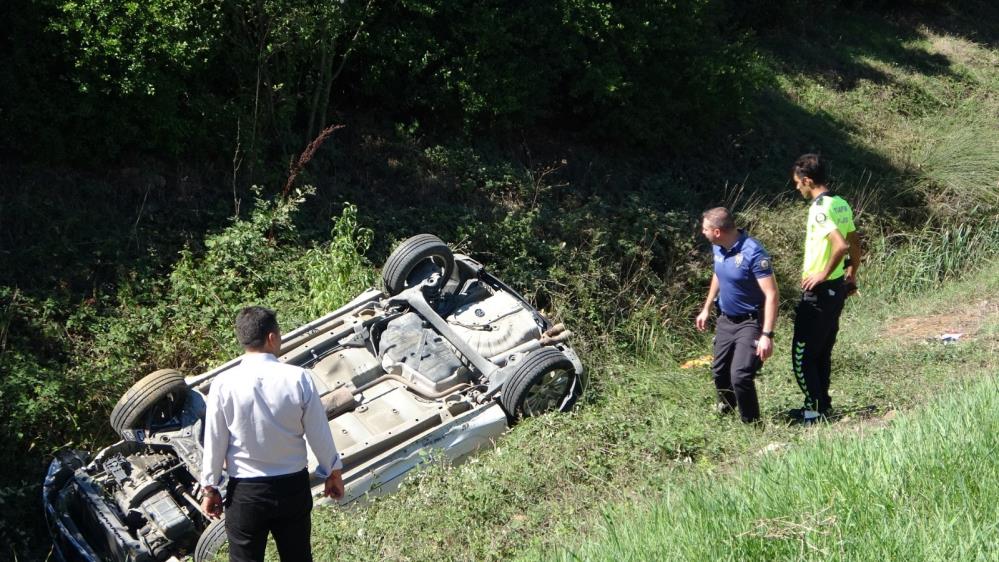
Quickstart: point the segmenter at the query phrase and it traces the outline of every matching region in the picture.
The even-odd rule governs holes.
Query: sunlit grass
[[[354,511],[319,510],[313,539],[318,558],[489,560],[579,553],[585,559],[767,560],[780,559],[855,559],[854,552],[861,559],[943,559],[947,551],[973,558],[996,544],[983,529],[994,531],[996,469],[983,460],[995,441],[973,444],[981,460],[969,463],[966,473],[994,485],[982,495],[966,495],[968,478],[952,470],[943,447],[977,416],[987,417],[999,398],[967,389],[920,422],[920,413],[897,423],[893,432],[878,432],[883,414],[915,408],[967,379],[995,372],[995,319],[985,321],[977,340],[951,345],[885,336],[890,324],[901,316],[955,312],[969,299],[999,294],[992,255],[999,233],[977,177],[947,163],[949,154],[988,173],[999,159],[988,147],[974,147],[964,160],[966,109],[952,103],[995,79],[995,69],[979,63],[994,52],[971,43],[952,44],[928,32],[905,47],[948,56],[954,73],[937,78],[872,57],[866,64],[894,79],[881,84],[863,80],[853,89],[838,92],[801,73],[780,77],[783,89],[799,107],[842,123],[851,142],[922,181],[898,186],[864,168],[864,162],[845,162],[838,177],[860,214],[867,255],[861,273],[862,295],[849,300],[834,357],[833,398],[836,408],[853,414],[829,427],[806,431],[787,424],[782,412],[800,405],[801,396],[791,376],[788,350],[805,203],[794,199],[757,199],[739,209],[774,256],[784,298],[776,352],[757,381],[765,424],[753,429],[714,414],[712,385],[707,368],[679,369],[680,364],[710,351],[709,335],[696,334],[691,327],[699,295],[653,302],[614,323],[587,350],[592,386],[581,408],[571,415],[529,420],[463,466],[435,465],[408,482],[401,492]],[[940,185],[950,185],[946,201],[979,202],[978,212],[935,214],[923,230],[900,235],[892,198],[908,194],[931,200]],[[996,110],[996,98],[990,94],[968,101],[986,115]],[[977,429],[995,435],[995,417]],[[957,478],[943,488],[930,486],[948,476]],[[908,459],[910,449],[936,455]],[[949,406],[966,412],[941,419]],[[788,451],[772,461],[764,450]],[[835,446],[837,454],[818,455]]]
[[[861,439],[856,434],[838,434],[831,428],[820,429],[818,438],[785,454],[766,459],[757,466],[731,477],[707,476],[664,495],[658,500],[608,510],[601,540],[579,548],[568,547],[563,559],[611,560],[989,560],[999,549],[999,463],[994,462],[999,439],[999,383],[994,373],[982,372],[979,381],[958,385],[936,402],[895,419],[888,428]]]

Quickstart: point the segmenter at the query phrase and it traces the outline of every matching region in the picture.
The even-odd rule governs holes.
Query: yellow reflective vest
[[[832,250],[832,244],[827,235],[837,228],[844,238],[851,232],[856,230],[853,220],[853,213],[848,203],[840,197],[827,192],[815,198],[809,208],[802,273],[803,278],[815,273],[822,273],[830,257]],[[844,257],[829,276],[827,280],[833,280],[843,276],[844,272]]]

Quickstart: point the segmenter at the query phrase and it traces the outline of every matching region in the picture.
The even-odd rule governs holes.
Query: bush
[[[288,330],[338,306],[372,281],[374,272],[361,253],[370,242],[371,232],[356,226],[356,210],[348,205],[333,226],[333,239],[328,245],[307,249],[295,235],[294,216],[311,189],[305,189],[289,199],[258,199],[249,219],[235,219],[229,227],[206,238],[203,254],[185,248],[167,278],[125,280],[114,295],[99,295],[80,304],[28,298],[16,290],[0,286],[0,340],[6,345],[0,354],[0,365],[6,375],[0,385],[0,409],[4,432],[28,450],[38,447],[44,452],[72,441],[98,442],[111,436],[104,415],[133,382],[156,368],[171,367],[194,373],[241,352],[232,334],[232,320],[241,306],[263,304],[278,309],[282,325]]]
[[[683,145],[737,117],[748,108],[750,95],[763,78],[754,50],[740,42],[740,34],[724,30],[721,6],[713,0],[685,0],[681,2],[632,5],[569,1],[525,5],[514,11],[504,2],[442,2],[438,0],[412,0],[394,4],[376,19],[359,48],[359,56],[369,63],[357,81],[380,105],[431,117],[425,120],[462,125],[469,132],[499,127],[511,130],[542,125],[580,130],[594,137],[630,143]],[[409,84],[401,109],[394,84]]]
[[[319,316],[335,310],[350,300],[367,287],[373,286],[376,281],[374,269],[364,256],[370,247],[374,235],[372,230],[358,225],[357,207],[353,205],[345,205],[341,215],[335,222],[331,231],[329,243],[309,250],[303,258],[309,291],[308,312],[309,316]]]
[[[764,75],[755,52],[727,23],[722,0],[689,0],[629,5],[571,0],[511,6],[504,2],[409,0],[387,4],[292,0],[239,2],[52,0],[34,3],[21,0],[11,33],[10,85],[3,87],[17,111],[1,116],[0,126],[23,126],[2,131],[13,151],[42,160],[55,156],[41,136],[83,163],[136,156],[146,151],[173,156],[199,155],[220,163],[236,156],[255,162],[284,156],[314,136],[336,113],[347,110],[432,123],[441,136],[457,132],[498,134],[546,127],[583,132],[593,138],[657,146],[679,146],[692,143],[744,115]],[[21,114],[43,115],[38,103],[53,104],[43,116],[57,121],[33,138]],[[60,143],[56,130],[76,132],[89,138],[87,143]],[[57,102],[36,99],[52,88],[63,93]]]

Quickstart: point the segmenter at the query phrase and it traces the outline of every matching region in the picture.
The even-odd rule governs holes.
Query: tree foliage
[[[76,73],[72,77],[84,93],[94,88],[110,94],[128,95],[135,93],[155,95],[157,89],[185,74],[193,73],[205,63],[216,37],[222,30],[220,5],[212,2],[181,0],[158,0],[139,2],[131,0],[70,0],[57,5],[61,13],[50,24],[51,29],[63,36],[72,47],[73,63]]]
[[[47,127],[89,130],[104,142],[66,149],[88,160],[113,157],[125,150],[166,152],[176,155],[197,151],[219,158],[231,155],[236,148],[253,157],[291,154],[341,111],[381,114],[400,122],[416,120],[434,124],[442,132],[474,133],[535,128],[566,129],[594,137],[661,146],[678,145],[692,134],[722,126],[747,108],[748,94],[761,80],[752,50],[740,42],[740,32],[727,31],[721,0],[678,0],[620,4],[590,0],[527,2],[416,0],[354,2],[290,0],[151,0],[143,3],[130,0],[16,0],[26,12],[10,32],[15,42],[31,41],[34,53],[54,62],[50,67],[36,68],[27,57],[13,57],[14,73],[71,86]],[[12,89],[13,113],[32,106],[29,90]]]

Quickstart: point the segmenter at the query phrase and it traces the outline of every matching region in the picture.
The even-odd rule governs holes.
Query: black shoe
[[[819,423],[823,423],[828,421],[825,415],[819,412],[819,416],[808,418],[802,418],[800,421],[801,425],[806,426],[811,426],[815,425]]]
[[[804,419],[805,408],[797,408],[786,411],[786,416],[790,419],[800,421]]]
[[[805,420],[804,414],[806,410],[805,408],[797,408],[786,411],[786,416],[793,420],[801,421]],[[831,412],[831,408],[823,410],[818,410],[820,417],[827,417]]]

